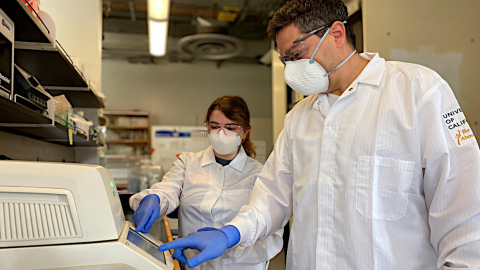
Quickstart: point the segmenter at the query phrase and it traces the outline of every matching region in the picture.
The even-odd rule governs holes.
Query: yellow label
[[[72,145],[73,145],[73,134],[71,129],[68,129],[69,144]]]
[[[474,136],[470,129],[465,129],[461,130],[458,130],[458,133],[456,134],[457,142],[459,146],[462,145],[462,142],[473,137],[475,137]]]

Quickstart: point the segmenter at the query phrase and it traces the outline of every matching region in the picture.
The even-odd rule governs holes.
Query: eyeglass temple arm
[[[318,32],[323,30],[329,26],[325,26],[323,27],[322,27],[318,29],[314,30],[310,32],[306,35],[298,39],[293,42],[295,44],[300,42],[304,40],[310,36],[315,34],[318,33]]]
[[[310,36],[319,32],[329,27],[335,23],[335,22],[330,23],[332,24],[327,25],[315,30],[311,31],[306,35],[294,41],[293,44],[298,43],[302,41]],[[345,24],[348,22],[346,21],[341,22],[344,24]]]

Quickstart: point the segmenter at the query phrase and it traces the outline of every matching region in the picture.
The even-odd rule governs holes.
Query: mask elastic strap
[[[236,135],[236,136],[240,136],[244,131],[243,129],[241,132]]]
[[[355,49],[346,59],[335,68],[331,71],[323,75],[325,77],[326,77],[332,73],[340,67],[350,59],[357,51]]]
[[[316,47],[316,48],[313,53],[309,61],[310,65],[311,64],[314,62],[313,58],[320,46],[323,41],[327,35],[330,29],[330,27],[329,27],[326,32],[321,39],[319,43]],[[344,24],[345,24],[348,22],[346,21],[341,22]]]
[[[315,60],[313,60],[313,58],[320,46],[323,41],[327,35],[330,29],[329,27],[326,32],[323,36],[318,44],[315,49],[311,57],[310,58],[309,63],[311,64],[315,62]]]

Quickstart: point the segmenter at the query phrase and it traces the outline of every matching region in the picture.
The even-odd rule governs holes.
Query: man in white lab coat
[[[203,251],[188,263],[198,264],[224,251],[212,247],[214,243],[230,240],[229,246],[236,245],[248,246],[282,228],[293,214],[293,221],[287,257],[287,269],[422,269],[480,269],[480,151],[476,140],[448,84],[435,72],[423,66],[398,62],[387,62],[377,54],[355,53],[355,37],[348,23],[346,6],[340,0],[292,0],[276,13],[269,24],[269,33],[277,42],[282,61],[286,64],[285,80],[296,91],[307,96],[286,116],[284,128],[254,187],[249,202],[227,226],[238,229],[231,233],[201,232],[165,245],[160,248],[195,248]],[[237,232],[240,236],[240,241],[230,241]]]

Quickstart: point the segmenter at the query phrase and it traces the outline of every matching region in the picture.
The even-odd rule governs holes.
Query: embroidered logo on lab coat
[[[442,116],[447,129],[457,145],[460,146],[474,141],[474,136],[468,123],[460,107],[459,108],[446,112]]]

